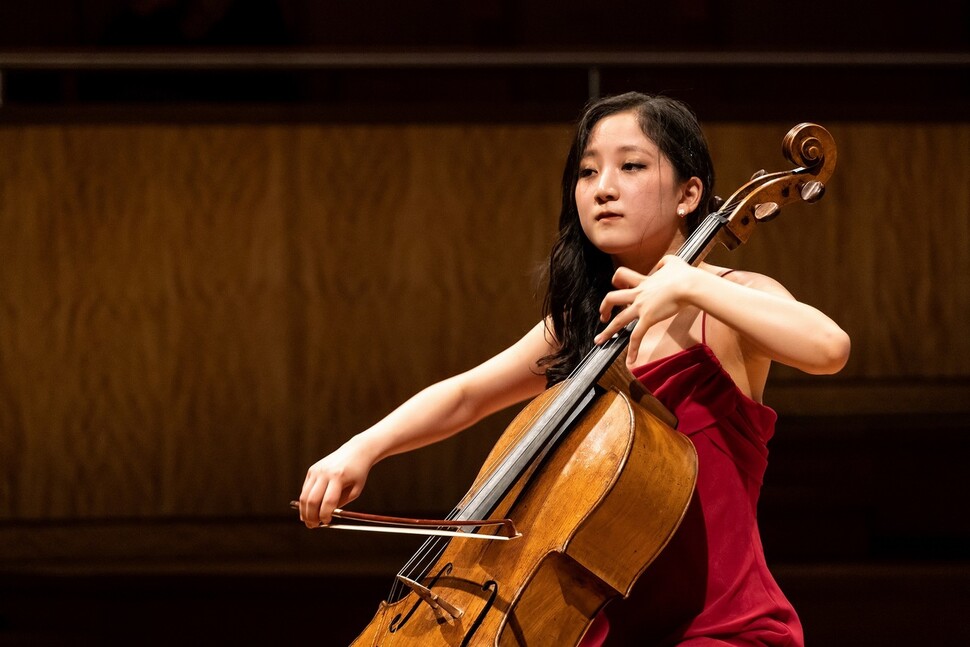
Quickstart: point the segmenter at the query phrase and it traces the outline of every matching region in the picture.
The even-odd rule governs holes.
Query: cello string
[[[536,445],[545,442],[550,434],[550,429],[560,425],[569,408],[573,407],[577,399],[575,382],[571,378],[564,388],[539,414],[537,419],[518,442],[504,449],[496,462],[496,466],[485,478],[481,487],[471,494],[466,505],[459,513],[459,518],[466,519],[480,518],[490,513],[495,506],[481,500],[491,491],[494,491],[508,476],[517,464],[522,462],[522,457],[534,453]],[[583,359],[584,364],[589,362],[589,355]]]
[[[447,547],[448,541],[441,537],[431,537],[425,541],[416,553],[401,570],[399,574],[420,582]],[[402,598],[407,591],[401,582],[395,577],[387,602],[393,602]]]
[[[399,575],[404,575],[410,579],[419,581],[440,557],[449,542],[441,537],[432,537],[425,541],[399,572]],[[399,595],[405,591],[404,586],[396,577],[392,586],[391,597],[388,601],[393,601],[393,596]],[[460,509],[456,507],[447,515],[446,520],[454,519]]]
[[[505,495],[511,480],[524,472],[526,467],[532,463],[551,438],[562,428],[565,417],[575,406],[580,392],[574,384],[569,384],[546,409],[532,428],[528,431],[523,439],[510,448],[505,458],[490,475],[482,487],[473,494],[461,514],[461,518],[476,518],[488,514],[498,503],[497,499]]]

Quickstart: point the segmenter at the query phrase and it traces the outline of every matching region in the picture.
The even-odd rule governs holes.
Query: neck
[[[629,252],[610,255],[615,268],[624,267],[631,269],[641,274],[647,275],[651,274],[663,256],[678,253],[686,239],[682,231],[677,231],[666,245],[649,245],[646,241],[635,250]]]

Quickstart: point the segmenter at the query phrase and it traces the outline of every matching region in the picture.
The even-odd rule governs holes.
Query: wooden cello
[[[551,388],[527,405],[499,439],[470,489],[446,520],[412,520],[415,525],[465,528],[462,538],[435,536],[426,542],[399,573],[389,596],[353,644],[443,646],[490,645],[577,645],[598,612],[612,599],[625,595],[673,536],[690,502],[697,473],[696,454],[690,440],[675,431],[676,419],[629,374],[623,360],[634,321],[607,342],[592,349],[568,379]],[[696,266],[719,241],[731,250],[748,240],[755,225],[777,216],[782,206],[795,202],[820,200],[837,161],[833,138],[822,126],[800,123],[785,136],[782,153],[798,168],[769,174],[759,171],[715,212],[708,215],[676,254]],[[335,511],[335,518],[375,520],[367,515]]]

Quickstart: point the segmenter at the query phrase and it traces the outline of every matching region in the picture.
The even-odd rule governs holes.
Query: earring
[[[682,207],[677,209],[677,215],[683,219],[686,215],[686,210]]]

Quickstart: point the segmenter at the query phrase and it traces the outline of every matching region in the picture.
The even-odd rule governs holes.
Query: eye
[[[584,168],[580,168],[578,176],[581,178],[586,178],[592,176],[596,171],[591,168],[588,167]]]
[[[627,162],[622,165],[622,169],[625,171],[633,171],[645,169],[646,165],[642,163],[636,162]]]

